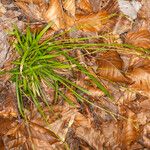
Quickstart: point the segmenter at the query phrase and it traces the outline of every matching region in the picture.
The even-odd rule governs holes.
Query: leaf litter
[[[80,1],[70,0],[55,0],[51,1],[41,0],[21,0],[9,1],[3,0],[0,4],[0,33],[1,37],[0,44],[0,66],[2,71],[12,68],[11,62],[18,56],[15,54],[11,45],[14,40],[8,33],[13,30],[13,24],[16,24],[23,33],[28,24],[32,31],[39,31],[43,25],[51,21],[54,22],[50,30],[42,38],[43,42],[50,37],[55,37],[56,43],[66,39],[75,40],[77,37],[86,39],[80,42],[91,45],[95,43],[100,45],[99,49],[95,46],[89,47],[74,48],[70,55],[77,56],[78,61],[87,68],[88,71],[101,83],[108,89],[113,98],[107,97],[96,85],[92,83],[90,78],[86,75],[74,69],[70,73],[63,70],[59,70],[60,74],[65,75],[72,78],[77,85],[88,90],[91,94],[86,94],[81,92],[81,96],[89,101],[82,103],[70,91],[61,86],[61,90],[74,102],[75,106],[72,106],[65,102],[63,98],[55,91],[42,82],[42,87],[51,106],[51,112],[41,99],[40,103],[47,118],[47,124],[43,119],[37,109],[30,100],[24,99],[26,107],[29,107],[25,111],[27,121],[21,118],[18,110],[15,92],[15,87],[10,81],[8,75],[1,75],[0,82],[0,140],[0,147],[3,149],[34,149],[57,150],[72,149],[70,150],[87,149],[97,150],[104,149],[150,149],[150,139],[149,135],[150,131],[150,108],[149,110],[150,103],[149,86],[150,79],[149,62],[150,33],[149,24],[149,0],[142,1],[138,0],[127,1],[103,0],[84,0]],[[65,57],[59,57],[59,61],[65,61]],[[67,37],[64,33],[65,30],[69,30]],[[63,38],[57,37],[58,34],[62,34]],[[56,96],[59,101],[55,101]]]

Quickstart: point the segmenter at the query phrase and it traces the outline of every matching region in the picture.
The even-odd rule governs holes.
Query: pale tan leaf
[[[131,44],[138,47],[146,48],[150,48],[150,32],[147,30],[140,30],[136,32],[129,32],[125,38],[125,43]]]
[[[97,72],[97,73],[99,76],[112,81],[117,82],[129,83],[131,82],[128,78],[123,75],[122,70],[123,62],[118,53],[113,51],[109,51],[111,52],[107,52],[101,55],[100,59],[97,60],[98,67]]]

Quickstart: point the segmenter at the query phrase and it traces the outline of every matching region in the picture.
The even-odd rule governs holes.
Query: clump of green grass
[[[46,96],[42,88],[41,83],[44,82],[48,86],[55,90],[55,97],[61,96],[65,100],[69,103],[73,105],[73,102],[61,91],[59,87],[62,86],[69,90],[79,101],[83,102],[84,100],[81,95],[77,91],[88,94],[88,91],[77,85],[71,80],[64,76],[59,74],[56,70],[62,69],[66,69],[69,71],[73,69],[76,69],[90,78],[95,85],[99,88],[107,95],[109,95],[109,93],[101,83],[91,74],[90,74],[86,68],[80,64],[77,59],[69,55],[69,52],[78,48],[87,48],[91,46],[90,44],[74,42],[72,42],[69,40],[55,41],[54,37],[49,39],[42,42],[40,41],[42,37],[50,27],[52,25],[48,24],[41,32],[37,33],[32,33],[28,26],[25,33],[20,32],[16,26],[13,33],[17,41],[14,43],[14,47],[18,54],[18,58],[13,62],[14,66],[10,72],[12,76],[12,79],[16,86],[16,93],[19,111],[22,116],[24,116],[24,97],[33,101],[41,115],[45,118],[44,113],[40,104],[39,99],[43,100],[48,107],[49,105],[47,101]],[[64,62],[62,62],[57,59],[60,56],[66,57]],[[77,42],[83,39],[76,39]],[[59,34],[55,36],[60,36]]]

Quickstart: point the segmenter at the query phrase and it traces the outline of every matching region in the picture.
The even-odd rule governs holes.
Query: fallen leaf
[[[126,35],[125,39],[125,43],[131,44],[138,47],[146,48],[150,48],[150,32],[147,30],[140,30],[136,32],[130,32]]]
[[[131,111],[132,110],[126,109],[126,114],[127,120],[124,120],[123,123],[123,129],[121,135],[122,133],[122,141],[123,147],[126,147],[124,148],[130,149],[130,146],[135,142],[138,137],[139,133],[138,132],[138,126],[137,121],[136,114]]]
[[[104,26],[106,29],[110,27],[106,25],[108,24],[106,23],[109,23],[110,19],[111,21],[112,16],[107,14],[106,12],[99,12],[95,14],[83,15],[76,15],[76,20],[75,24],[78,29],[85,31],[93,32],[97,32],[101,30]]]
[[[134,68],[130,71],[128,72],[128,76],[132,79],[133,83],[133,84],[130,85],[131,88],[139,92],[143,92],[142,93],[147,95],[148,96],[149,96],[150,86],[150,67],[148,66],[141,66],[143,67]]]
[[[44,17],[43,15],[45,21],[48,22],[52,21],[54,23],[53,27],[55,30],[67,28],[68,26],[72,26],[74,22],[74,19],[69,16],[65,13],[61,4],[59,0],[52,0],[49,5],[49,7],[47,11],[45,12]]]
[[[75,4],[75,0],[65,0],[63,4],[63,6],[65,9],[66,11],[67,9],[68,14],[72,16],[73,17],[75,17],[75,13],[76,9]]]
[[[17,1],[29,3],[33,3],[37,4],[44,3],[47,1],[45,0],[14,0]]]
[[[31,19],[41,20],[39,21],[43,20],[43,14],[42,14],[45,9],[44,5],[41,10],[39,6],[40,5],[36,5],[33,3],[28,3],[30,4],[23,2],[18,1],[14,3],[16,4],[16,5],[21,8],[26,15],[27,16],[33,18]]]
[[[130,17],[132,19],[136,19],[137,17],[137,13],[141,7],[142,6],[140,2],[134,0],[130,1],[124,0],[118,0],[120,10],[126,15]]]
[[[63,150],[65,145],[60,142],[62,141],[64,142],[69,128],[71,127],[74,122],[74,121],[77,111],[76,109],[72,108],[67,104],[62,106],[57,106],[53,108],[54,112],[50,111],[47,107],[43,108],[44,111],[47,116],[48,124],[45,122],[35,107],[31,108],[32,110],[26,112],[28,121],[26,123],[24,120],[20,120],[19,124],[17,120],[13,122],[13,126],[9,126],[9,128],[6,133],[3,131],[5,133],[3,136],[4,141],[4,145],[10,149],[17,148],[21,148],[29,150],[35,148],[33,149],[58,150],[56,149]]]
[[[149,137],[150,133],[150,123],[149,123],[145,125],[143,130],[142,137],[142,143],[145,147],[149,149],[150,147],[150,135]]]
[[[0,99],[1,97],[0,104],[0,116],[5,117],[10,117],[8,118],[17,117],[18,113],[17,107],[17,103],[14,101],[16,101],[15,96],[11,87],[7,88],[9,89],[5,88],[2,88],[0,92]]]
[[[73,126],[73,127],[75,131],[75,135],[79,138],[86,142],[87,144],[88,142],[88,145],[97,150],[101,149],[103,148],[104,138],[103,133],[102,135],[100,130],[98,130],[94,129],[91,125],[90,120],[81,114],[78,113],[78,116],[77,114],[75,118],[75,122]]]
[[[103,78],[109,80],[116,82],[129,83],[131,83],[131,80],[123,75],[122,70],[123,62],[118,53],[114,51],[109,51],[101,55],[99,59],[97,61],[98,67],[97,72],[98,76]]]
[[[80,11],[84,11],[82,12],[88,14],[92,12],[92,8],[90,3],[89,0],[79,0],[77,3],[77,9],[80,9]]]
[[[93,12],[104,11],[105,11],[111,14],[116,13],[119,11],[118,5],[118,1],[114,0],[89,0],[93,9]]]

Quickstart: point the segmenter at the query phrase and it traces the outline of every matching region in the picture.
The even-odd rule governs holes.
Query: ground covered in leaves
[[[51,112],[40,100],[48,121],[48,125],[43,119],[35,106],[25,98],[24,100],[29,109],[26,112],[28,122],[19,115],[15,91],[15,86],[11,81],[9,75],[0,75],[0,150],[6,149],[11,150],[29,150],[33,149],[38,150],[62,150],[66,149],[77,150],[142,150],[146,150],[150,149],[150,57],[149,53],[150,45],[150,1],[148,0],[62,0],[1,0],[0,7],[0,64],[1,70],[7,70],[13,67],[11,63],[17,56],[12,45],[15,40],[9,33],[13,30],[13,25],[16,24],[21,31],[25,33],[25,29],[28,25],[34,31],[38,31],[49,22],[53,22],[52,26],[44,36],[42,40],[44,40],[55,35],[62,33],[67,30],[70,31],[62,38],[83,38],[87,37],[84,42],[89,43],[101,43],[101,51],[87,50],[89,49],[74,49],[71,55],[76,56],[82,65],[86,67],[90,73],[96,77],[110,93],[112,97],[112,99],[99,90],[96,85],[92,85],[88,77],[79,72],[66,72],[64,69],[61,73],[78,85],[90,91],[90,95],[82,94],[80,95],[92,103],[86,102],[80,103],[71,92],[62,88],[66,96],[70,98],[76,105],[74,106],[69,105],[64,99],[58,97],[59,101],[54,103],[54,95],[55,91],[43,84],[44,89],[49,103],[53,107]],[[56,40],[62,40],[57,37]],[[65,61],[61,57],[60,60]]]

